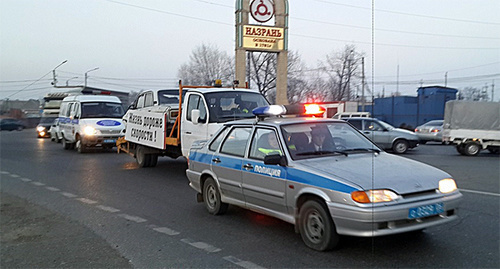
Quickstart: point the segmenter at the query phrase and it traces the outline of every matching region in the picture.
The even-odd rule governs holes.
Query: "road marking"
[[[65,192],[61,192],[61,196],[62,195],[69,198],[75,198],[78,196],[76,195],[71,193]]]
[[[84,203],[89,204],[95,204],[98,202],[96,201],[85,198],[78,198],[75,200],[77,200]]]
[[[256,268],[261,269],[265,268],[260,266],[259,266],[256,264],[246,261],[244,261],[232,256],[225,256],[227,257],[223,257],[223,259],[228,261],[232,263],[241,267],[250,269],[251,268],[255,269]]]
[[[33,181],[35,182],[32,182],[30,183],[36,186],[44,186],[45,184],[44,183]]]
[[[145,222],[148,220],[135,216],[133,216],[125,214],[119,214],[118,216],[125,218],[125,219],[139,223]]]
[[[113,213],[119,212],[120,210],[115,208],[101,205],[97,205],[96,207],[102,210]]]
[[[9,175],[11,173],[4,171],[0,171],[0,173],[5,175]]]
[[[26,182],[30,182],[33,180],[26,178],[21,178],[22,181]]]
[[[166,234],[170,236],[172,236],[180,234],[181,233],[174,230],[170,229],[166,227],[157,227],[155,228],[151,228],[154,230],[161,233]]]
[[[212,253],[221,251],[222,250],[206,243],[202,242],[194,242],[193,240],[189,239],[181,239],[181,243],[182,242],[186,243],[196,248]]]
[[[10,174],[11,177],[16,178],[20,178],[20,176],[16,174]]]
[[[459,189],[459,191],[464,192],[468,192],[472,193],[481,194],[487,195],[500,197],[500,194],[496,193],[485,192],[472,190],[464,189]]]
[[[60,189],[53,187],[46,187],[47,191],[48,190],[56,192],[61,190]]]

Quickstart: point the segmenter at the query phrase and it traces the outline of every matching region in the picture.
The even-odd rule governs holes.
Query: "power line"
[[[18,91],[17,91],[14,93],[6,97],[6,98],[10,98],[11,96],[15,95],[20,92],[25,90],[29,87],[42,79],[49,74],[52,73],[52,70],[50,71],[35,81]]]

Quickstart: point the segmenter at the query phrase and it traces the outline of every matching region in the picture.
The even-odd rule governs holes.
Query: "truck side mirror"
[[[200,110],[196,109],[193,109],[191,112],[191,119],[193,123],[193,124],[197,125],[199,123],[200,115]]]

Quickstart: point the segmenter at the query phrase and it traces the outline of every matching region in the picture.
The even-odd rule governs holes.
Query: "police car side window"
[[[282,152],[280,148],[276,133],[270,129],[266,129],[260,128],[256,130],[256,131],[252,140],[249,158],[260,160],[263,160],[265,156],[270,155],[277,154],[282,155]]]
[[[246,147],[252,128],[250,127],[244,127],[240,128],[235,128],[231,130],[229,134],[226,138],[221,147],[220,152],[223,153],[240,157],[243,157],[245,153]]]
[[[212,151],[216,151],[221,143],[222,141],[225,137],[229,129],[230,128],[225,128],[223,131],[218,134],[218,135],[212,142],[209,146],[209,150]]]

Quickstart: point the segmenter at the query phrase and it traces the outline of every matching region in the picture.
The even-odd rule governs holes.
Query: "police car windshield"
[[[124,114],[124,110],[120,103],[98,102],[88,102],[86,103],[82,103],[81,108],[81,118],[121,118]]]
[[[225,122],[233,120],[248,118],[254,118],[252,111],[255,108],[269,105],[268,101],[260,94],[255,92],[245,92],[236,90],[229,92],[226,91],[222,92],[216,92],[206,93],[205,96],[209,110],[210,115],[209,118],[209,122]]]
[[[296,160],[323,157],[341,154],[345,156],[352,154],[363,154],[376,152],[380,152],[380,149],[356,130],[345,122],[328,122],[307,122],[298,124],[282,125],[282,132],[285,138],[286,147],[288,150],[292,159]]]

